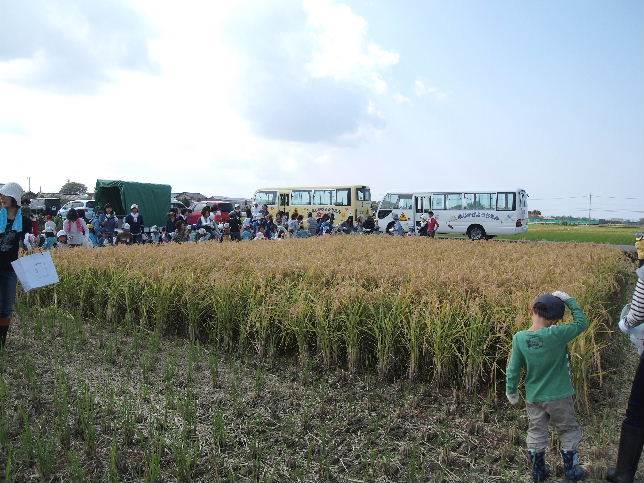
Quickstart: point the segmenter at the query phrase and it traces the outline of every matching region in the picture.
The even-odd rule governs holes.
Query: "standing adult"
[[[240,204],[235,204],[234,209],[229,215],[229,221],[228,219],[230,237],[231,241],[241,241],[242,216]]]
[[[106,241],[110,244],[114,244],[114,240],[118,223],[118,219],[114,213],[111,205],[106,203],[104,211],[99,218],[99,241],[102,245]]]
[[[174,238],[177,227],[177,214],[172,210],[168,212],[166,223],[164,230],[165,235],[163,241],[170,242]]]
[[[618,455],[616,468],[608,472],[607,480],[616,483],[632,483],[634,479],[644,444],[644,267],[639,267],[637,271],[638,279],[630,306],[625,307],[619,325],[620,329],[629,335],[640,356],[639,364],[633,381],[625,418],[622,424]]]
[[[0,188],[0,324],[0,346],[4,348],[14,306],[16,294],[17,277],[10,263],[18,259],[20,244],[25,234],[31,233],[31,221],[21,210],[21,197],[25,192],[18,183],[10,182]]]
[[[318,233],[319,226],[317,220],[314,218],[312,212],[308,213],[307,224],[309,232],[311,236],[316,236]]]
[[[144,224],[143,215],[139,212],[139,208],[137,204],[132,204],[130,213],[125,219],[125,223],[128,223],[130,227],[130,233],[132,237],[132,243],[136,243],[138,244],[142,243],[143,239],[142,239]]]

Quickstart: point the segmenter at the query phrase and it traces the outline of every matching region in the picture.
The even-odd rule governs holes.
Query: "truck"
[[[117,216],[122,217],[130,213],[131,204],[137,204],[145,222],[146,227],[165,225],[170,207],[171,197],[171,185],[115,180],[109,180],[97,179],[94,197],[98,209],[102,211],[106,204],[110,204]]]

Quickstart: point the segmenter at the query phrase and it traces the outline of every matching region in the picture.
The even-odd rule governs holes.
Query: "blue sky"
[[[170,183],[173,189],[246,196],[262,185],[365,183],[380,197],[388,190],[501,189],[525,187],[531,196],[530,206],[551,214],[586,214],[588,193],[593,193],[593,213],[598,216],[644,217],[644,8],[640,1],[444,1],[241,0],[237,2],[162,2],[145,0],[93,2],[0,0],[0,137],[0,159],[14,161],[10,175],[23,183],[31,175],[33,186],[53,191],[69,177],[92,185],[98,177]]]

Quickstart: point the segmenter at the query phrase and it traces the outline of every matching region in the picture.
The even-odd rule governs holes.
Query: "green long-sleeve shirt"
[[[565,303],[572,313],[573,319],[572,323],[555,325],[535,331],[524,330],[515,334],[512,343],[512,352],[506,369],[506,394],[517,394],[520,373],[522,368],[526,368],[525,385],[527,402],[536,403],[560,399],[573,395],[574,390],[571,378],[567,344],[588,328],[589,323],[582,309],[574,298],[570,298]]]

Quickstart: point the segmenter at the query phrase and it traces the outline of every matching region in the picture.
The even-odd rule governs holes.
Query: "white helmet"
[[[204,235],[206,234],[206,230],[203,228],[199,229],[198,232],[199,234]]]
[[[151,228],[151,232],[158,232],[158,227],[155,225],[154,224]]]
[[[130,224],[128,223],[124,223],[123,225],[123,229],[125,230],[129,230],[130,228]]]
[[[63,236],[67,237],[67,233],[63,230],[59,230],[56,236],[57,238],[61,238],[59,237]]]
[[[137,204],[132,204],[131,206],[131,210],[136,209],[138,210],[139,208]]]
[[[24,191],[21,186],[17,183],[13,182],[9,182],[0,188],[0,194],[4,196],[11,197],[15,200],[18,206],[21,206],[21,199],[24,193]]]

